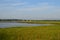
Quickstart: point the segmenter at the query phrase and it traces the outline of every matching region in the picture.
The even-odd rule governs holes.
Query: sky
[[[53,19],[60,20],[60,0],[0,0],[0,19],[32,19],[37,20],[35,19],[40,20],[51,19],[55,20]]]

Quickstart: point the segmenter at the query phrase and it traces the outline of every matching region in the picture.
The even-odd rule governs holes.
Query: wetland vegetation
[[[16,27],[4,28],[0,28],[0,40],[60,40],[60,20],[31,20],[30,22],[25,20],[24,23],[32,23],[36,24],[34,23],[39,24],[54,24],[54,25],[40,26],[31,26],[21,27],[23,26]]]

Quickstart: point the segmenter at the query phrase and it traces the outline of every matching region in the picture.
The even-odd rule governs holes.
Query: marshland
[[[0,26],[0,40],[60,40],[60,20],[29,20],[28,22],[26,19],[25,21],[16,21],[14,22],[13,25],[14,23],[22,23],[22,25],[23,25],[23,22],[25,24],[27,23],[28,24],[28,26],[21,26],[19,25],[19,26],[16,26],[14,27],[14,26],[11,26],[11,27],[3,27],[2,29],[1,26]],[[50,24],[50,25],[41,25],[41,24]],[[0,23],[5,23],[5,21],[2,21]],[[30,25],[29,24],[35,24],[34,26]],[[11,21],[8,21],[8,22],[6,21],[8,23],[10,22],[11,23]],[[39,24],[39,25],[36,25],[36,24]],[[1,24],[0,25],[1,25]],[[4,25],[4,24],[3,24]],[[16,25],[16,24],[15,25]]]

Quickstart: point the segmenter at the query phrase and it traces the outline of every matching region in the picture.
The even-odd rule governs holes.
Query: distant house
[[[31,20],[23,20],[23,22],[31,22]]]

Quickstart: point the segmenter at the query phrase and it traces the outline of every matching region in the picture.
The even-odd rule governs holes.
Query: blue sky
[[[0,19],[60,19],[60,0],[0,0]]]

